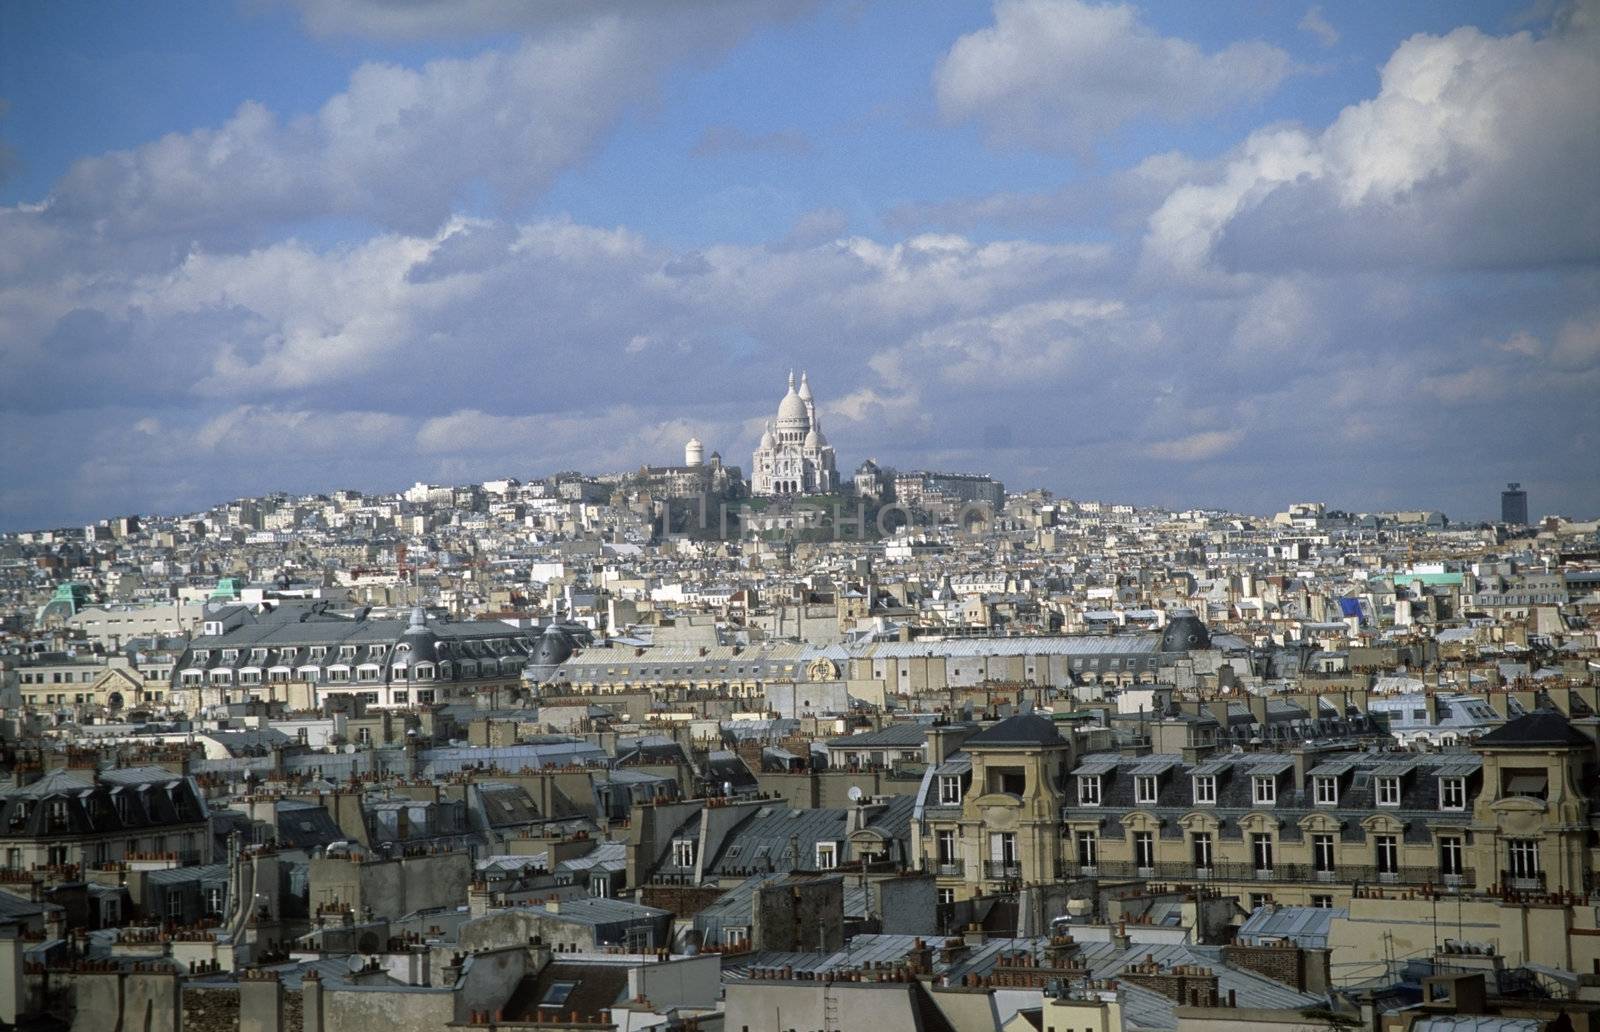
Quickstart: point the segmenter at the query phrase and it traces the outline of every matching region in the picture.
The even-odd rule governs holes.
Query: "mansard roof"
[[[1592,744],[1588,738],[1573,727],[1564,715],[1553,709],[1540,709],[1513,720],[1477,739],[1477,746],[1495,748],[1537,748],[1587,746]]]

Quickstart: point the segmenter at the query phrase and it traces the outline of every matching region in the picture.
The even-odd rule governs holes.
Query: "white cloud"
[[[352,73],[347,87],[311,114],[285,119],[257,103],[246,103],[222,126],[168,135],[145,145],[78,161],[52,192],[46,215],[119,237],[149,235],[231,242],[250,239],[262,229],[327,216],[361,218],[414,232],[430,232],[446,219],[463,187],[481,181],[502,205],[516,206],[539,194],[558,173],[583,161],[629,107],[652,100],[662,74],[685,57],[726,47],[772,13],[771,5],[712,6],[683,10],[623,4],[559,20],[544,33],[506,50],[488,50],[472,57],[437,59],[417,68],[368,61]],[[455,5],[404,5],[435,17],[455,18]]]
[[[1342,35],[1326,18],[1320,5],[1312,5],[1307,10],[1298,24],[1300,29],[1316,37],[1323,46],[1332,47],[1340,41]]]
[[[951,121],[980,120],[991,140],[1001,144],[1084,151],[1099,138],[1134,120],[1181,122],[1259,100],[1273,92],[1292,67],[1287,53],[1263,42],[1239,42],[1209,55],[1187,40],[1162,36],[1141,21],[1135,8],[1121,4],[1094,4],[1071,0],[997,0],[994,25],[959,38],[940,62],[933,77],[941,113]]]
[[[1151,216],[1144,244],[1148,269],[1194,278],[1230,271],[1415,264],[1480,267],[1593,261],[1600,257],[1600,196],[1592,187],[1592,170],[1600,165],[1600,133],[1594,132],[1594,82],[1600,81],[1600,46],[1579,18],[1574,27],[1541,38],[1527,32],[1497,38],[1466,27],[1442,37],[1418,35],[1401,44],[1384,67],[1377,97],[1345,108],[1321,134],[1284,126],[1257,131],[1240,147],[1221,174],[1182,186]]]
[[[1245,438],[1242,430],[1213,430],[1199,432],[1177,438],[1153,442],[1145,447],[1144,452],[1148,457],[1163,461],[1201,461],[1216,458],[1234,449]]]

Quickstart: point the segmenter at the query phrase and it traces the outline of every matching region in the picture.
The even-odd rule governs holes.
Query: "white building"
[[[797,389],[792,371],[789,376],[787,392],[780,404],[775,423],[769,422],[753,458],[752,473],[752,493],[759,496],[832,493],[839,488],[834,451],[821,433],[808,380],[803,372]]]

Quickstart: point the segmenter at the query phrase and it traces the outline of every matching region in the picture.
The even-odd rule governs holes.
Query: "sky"
[[[69,525],[129,512],[181,513],[268,491],[369,490],[677,463],[691,435],[744,469],[792,369],[807,371],[845,475],[867,457],[894,467],[984,472],[1074,498],[1266,513],[1310,499],[1353,510],[1440,508],[1458,521],[1495,518],[1504,481],[1523,483],[1533,515],[1600,516],[1600,1],[1103,4],[1066,0],[927,3],[922,0],[234,0],[143,5],[11,0],[0,17],[0,530]]]

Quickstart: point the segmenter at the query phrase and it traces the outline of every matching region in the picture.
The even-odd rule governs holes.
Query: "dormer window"
[[[236,649],[227,649],[222,651],[221,657],[223,662],[236,662],[240,652]]]
[[[1466,786],[1464,777],[1456,776],[1440,778],[1440,809],[1448,811],[1460,811],[1466,809]]]
[[[817,842],[815,852],[815,869],[820,870],[829,870],[838,867],[838,842]]]
[[[1193,791],[1195,805],[1214,805],[1216,801],[1216,779],[1214,775],[1195,775],[1193,779]]]
[[[1400,778],[1397,776],[1390,775],[1375,777],[1375,801],[1378,806],[1393,807],[1399,807],[1401,799]]]
[[[676,839],[673,844],[675,865],[681,868],[691,868],[695,866],[697,850],[697,842],[692,839]]]
[[[1336,776],[1318,775],[1313,778],[1315,804],[1322,806],[1330,806],[1337,805],[1339,799],[1338,780]]]
[[[1153,804],[1157,802],[1158,786],[1158,778],[1154,775],[1137,775],[1135,779],[1135,801],[1139,804]]]
[[[939,781],[939,800],[942,805],[950,805],[959,804],[962,798],[961,779],[959,775],[941,775]]]
[[[1101,802],[1101,777],[1097,775],[1081,775],[1078,780],[1079,796],[1079,804],[1085,806],[1099,806]]]
[[[195,661],[200,662],[205,662],[209,660],[210,652],[211,651],[203,649],[201,650],[196,650],[194,654]]]
[[[1272,775],[1255,775],[1252,779],[1252,800],[1254,805],[1263,806],[1270,806],[1275,805],[1276,797],[1276,777]]]

